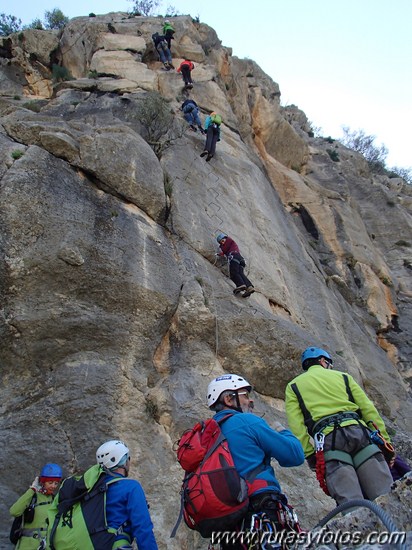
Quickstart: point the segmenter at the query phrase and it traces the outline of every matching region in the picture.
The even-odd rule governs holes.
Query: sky
[[[296,104],[306,115],[322,136],[343,137],[342,126],[376,136],[375,146],[385,145],[389,151],[386,163],[388,167],[412,168],[412,157],[409,134],[412,128],[412,41],[411,36],[412,0],[169,0],[161,3],[154,13],[165,15],[171,5],[177,14],[189,14],[214,28],[224,46],[231,47],[235,56],[254,60],[280,87],[282,105]],[[101,14],[117,11],[131,11],[135,2],[128,0],[20,0],[15,4],[0,0],[0,13],[15,15],[26,25],[36,18],[44,19],[44,11],[58,7],[69,17],[86,16],[90,13]]]

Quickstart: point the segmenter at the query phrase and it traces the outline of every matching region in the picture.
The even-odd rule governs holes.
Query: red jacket
[[[177,69],[177,72],[181,72],[182,66],[188,66],[190,70],[190,71],[194,69],[194,65],[191,61],[187,60],[184,60]]]
[[[226,239],[224,243],[219,245],[221,249],[221,251],[220,255],[224,255],[228,256],[231,252],[232,254],[236,253],[240,254],[240,252],[238,246],[234,240],[229,237],[226,237]]]

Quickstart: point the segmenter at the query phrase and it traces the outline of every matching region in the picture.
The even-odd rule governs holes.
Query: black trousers
[[[205,147],[205,149],[210,155],[214,155],[215,153],[217,140],[218,138],[218,129],[213,127],[213,125],[209,125],[207,132]]]
[[[186,85],[190,83],[193,83],[191,76],[191,72],[190,68],[186,65],[183,65],[181,69],[182,76],[185,84]]]
[[[235,283],[236,287],[244,285],[247,287],[253,286],[251,282],[244,273],[244,267],[238,262],[244,259],[242,257],[240,254],[233,254],[233,258],[229,264],[229,272],[231,280]]]

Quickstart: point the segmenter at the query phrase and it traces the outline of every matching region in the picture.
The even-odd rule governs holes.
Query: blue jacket
[[[153,526],[149,512],[145,495],[143,489],[138,481],[131,479],[123,479],[123,480],[109,485],[106,497],[106,513],[108,526],[117,529],[127,520],[128,524],[124,530],[132,537],[136,539],[139,550],[159,550],[153,532]],[[119,474],[114,474],[115,477],[123,477]],[[108,475],[107,480],[113,477]]]
[[[272,429],[265,420],[251,413],[242,413],[232,410],[222,410],[215,414],[214,418],[217,422],[229,413],[234,415],[222,423],[221,430],[227,439],[238,473],[247,479],[247,475],[263,463],[266,467],[255,478],[262,479],[268,482],[268,488],[260,489],[254,494],[269,490],[281,491],[280,485],[270,464],[271,458],[275,458],[281,466],[286,467],[300,466],[304,461],[304,455],[302,447],[298,439],[287,429],[278,432]]]

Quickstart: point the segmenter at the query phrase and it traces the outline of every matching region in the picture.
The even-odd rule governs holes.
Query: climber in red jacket
[[[216,238],[219,244],[221,251],[218,255],[221,256],[226,256],[229,262],[229,271],[231,280],[237,285],[233,292],[236,295],[244,291],[241,297],[249,297],[255,290],[253,285],[244,273],[245,261],[241,255],[238,246],[235,241],[225,234],[220,232]]]
[[[189,60],[185,59],[180,65],[177,69],[177,72],[181,73],[186,88],[193,88],[193,81],[191,76],[191,72],[194,68],[195,67],[193,63]]]

